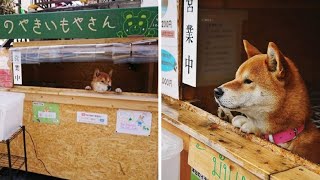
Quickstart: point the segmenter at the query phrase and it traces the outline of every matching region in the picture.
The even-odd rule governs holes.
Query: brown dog
[[[110,70],[109,73],[100,72],[100,70],[99,69],[95,69],[93,76],[93,78],[91,82],[91,86],[92,87],[88,86],[84,89],[88,90],[92,89],[97,92],[102,93],[107,91],[111,91],[112,89],[112,76],[113,70]],[[123,91],[119,88],[116,88],[115,92],[120,93]]]
[[[243,132],[256,134],[303,157],[316,163],[320,163],[320,131],[315,126],[310,119],[311,114],[308,94],[303,80],[294,64],[289,58],[285,57],[274,43],[270,42],[268,46],[267,54],[263,54],[248,42],[245,39],[243,42],[248,58],[237,70],[235,79],[222,85],[214,90],[215,99],[222,109],[229,115],[228,111],[238,111],[246,116],[240,115],[233,117],[232,122],[233,125],[240,128]]]

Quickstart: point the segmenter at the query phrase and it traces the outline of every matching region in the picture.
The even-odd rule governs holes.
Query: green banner
[[[133,36],[158,37],[158,7],[148,7],[146,8],[137,8],[115,9],[102,9],[98,10],[76,11],[53,12],[49,13],[33,13],[17,15],[4,15],[0,16],[0,39],[14,39],[18,38],[39,39],[74,38],[103,38],[124,37]]]

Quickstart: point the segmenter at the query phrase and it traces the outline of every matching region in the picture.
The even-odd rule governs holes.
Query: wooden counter
[[[320,166],[310,162],[290,152],[255,136],[242,133],[230,124],[221,120],[217,117],[202,110],[186,102],[174,100],[164,95],[162,105],[162,127],[181,137],[184,141],[184,149],[188,154],[188,164],[203,175],[210,179],[280,179],[283,177],[290,177],[296,179],[320,179]],[[181,172],[181,177],[188,179],[190,178],[184,174],[190,174],[190,172]],[[181,169],[185,171],[187,165],[185,161]]]

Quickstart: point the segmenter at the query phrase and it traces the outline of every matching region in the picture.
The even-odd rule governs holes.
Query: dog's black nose
[[[216,98],[221,98],[219,97],[223,96],[224,92],[222,89],[223,88],[218,88],[220,87],[214,89],[214,94]]]

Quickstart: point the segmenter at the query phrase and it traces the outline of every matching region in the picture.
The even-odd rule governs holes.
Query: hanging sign
[[[13,51],[12,53],[13,67],[13,72],[14,84],[21,85],[22,85],[22,73],[21,56],[21,52],[17,51]]]
[[[183,48],[182,71],[183,73],[182,78],[182,82],[191,86],[196,87],[197,69],[197,43],[198,21],[198,0],[185,0],[184,4],[183,37]]]

